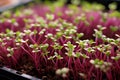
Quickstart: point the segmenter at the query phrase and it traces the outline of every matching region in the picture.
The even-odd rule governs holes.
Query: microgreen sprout
[[[110,27],[111,31],[116,32],[118,29],[118,27],[112,26]]]
[[[56,42],[53,46],[53,47],[56,51],[57,49],[60,50],[64,47],[62,46],[57,43]]]
[[[53,22],[49,22],[48,26],[54,28],[56,28],[58,25],[58,21],[53,21],[55,22],[51,21]]]
[[[3,41],[0,37],[0,43],[3,42]]]
[[[101,70],[105,72],[110,69],[110,67],[113,65],[109,62],[106,62],[102,60],[96,59],[94,60],[90,60],[90,63],[94,65],[96,68],[100,68]]]
[[[87,48],[83,48],[90,53],[96,52],[95,51],[93,48],[89,47]]]
[[[91,58],[85,54],[80,53],[81,56],[86,59],[87,58]]]
[[[46,17],[48,20],[53,20],[55,16],[52,14],[47,14]]]
[[[54,53],[56,57],[56,58],[60,60],[61,59],[63,59],[63,57],[56,52]]]
[[[53,34],[49,33],[48,34],[44,36],[47,38],[49,38],[53,37]]]
[[[11,11],[6,11],[2,13],[2,16],[9,18],[11,17]]]
[[[43,29],[38,33],[41,35],[47,30]]]
[[[12,30],[6,29],[6,37],[14,37],[14,33],[15,34]]]
[[[118,55],[114,57],[112,57],[110,58],[116,61],[118,61],[120,58],[120,54],[116,54]]]
[[[31,51],[34,53],[36,53],[40,51],[38,45],[39,44],[31,44],[30,47],[30,48],[34,49]]]
[[[79,73],[79,75],[85,79],[87,76],[83,73]]]
[[[110,5],[109,3],[109,7],[112,11],[113,10],[117,9],[116,3],[111,3]]]
[[[73,56],[74,52],[74,48],[77,46],[74,45],[70,43],[72,42],[66,42],[68,43],[63,45],[66,46],[66,50],[69,52],[65,53],[70,57]]]
[[[8,47],[7,50],[7,51],[10,53],[6,55],[9,57],[11,57],[12,56],[14,52],[14,48]]]
[[[66,14],[70,16],[73,15],[74,11],[73,13],[73,10],[69,10],[65,11]]]
[[[83,48],[87,46],[88,44],[88,40],[80,40],[75,43],[79,44],[80,47]]]
[[[69,72],[69,69],[64,67],[64,68],[56,70],[56,74],[59,75],[63,76],[61,77],[66,77],[68,72]]]
[[[23,14],[28,15],[29,15],[33,14],[33,10],[29,9],[25,9],[23,13]]]
[[[98,38],[102,38],[102,34],[103,36],[102,31],[98,31],[97,29],[94,29],[95,33],[96,34],[92,35]]]
[[[32,35],[34,33],[30,30],[24,30],[24,33],[27,35]]]
[[[79,39],[84,36],[84,33],[77,33],[77,38]]]
[[[49,46],[49,44],[45,43],[47,44],[40,44],[39,47],[43,52],[43,55],[48,55],[49,51],[47,51],[47,49]]]

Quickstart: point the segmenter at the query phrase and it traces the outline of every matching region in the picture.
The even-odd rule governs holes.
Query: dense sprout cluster
[[[115,16],[115,14],[120,14],[119,12],[115,11],[108,12],[104,12],[101,10],[85,10],[82,8],[74,6],[64,7],[51,8],[47,6],[35,6],[33,7],[24,9],[16,10],[15,12],[7,11],[2,13],[0,17],[0,62],[4,65],[15,69],[23,73],[25,73],[42,78],[46,78],[52,80],[65,80],[63,79],[70,80],[119,80],[120,70],[120,18]]]

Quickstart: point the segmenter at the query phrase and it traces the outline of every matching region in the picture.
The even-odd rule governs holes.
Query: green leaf
[[[114,26],[110,26],[110,30],[114,32],[116,32],[118,29],[118,27]]]
[[[100,60],[98,59],[93,60],[95,61],[95,64],[98,64]]]
[[[113,10],[117,9],[117,4],[115,3],[111,3],[110,5],[109,3],[109,7],[112,11]]]
[[[46,18],[49,20],[53,20],[54,19],[54,15],[52,14],[46,14]]]
[[[80,38],[84,36],[84,33],[77,33],[77,37]]]
[[[76,52],[75,57],[79,58],[81,56],[79,52]]]

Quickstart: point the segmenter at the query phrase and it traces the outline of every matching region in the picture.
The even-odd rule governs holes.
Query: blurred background
[[[120,10],[120,0],[0,0],[0,11],[3,11],[9,8],[13,8],[20,5],[25,4],[32,1],[36,3],[44,3],[53,2],[51,3],[58,1],[62,1],[66,4],[64,5],[73,4],[80,6],[83,2],[95,3],[99,3],[103,5],[104,5],[106,10],[109,10],[109,5],[110,3],[114,3],[116,5],[116,9],[119,10]]]
[[[34,1],[32,0],[0,0],[0,12],[1,12],[8,9],[13,8],[20,5],[27,3],[31,1]]]

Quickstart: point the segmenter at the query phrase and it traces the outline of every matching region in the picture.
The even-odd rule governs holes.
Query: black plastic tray
[[[42,80],[35,77],[33,77],[29,75],[25,74],[21,74],[19,73],[15,70],[5,67],[0,67],[0,80]]]

